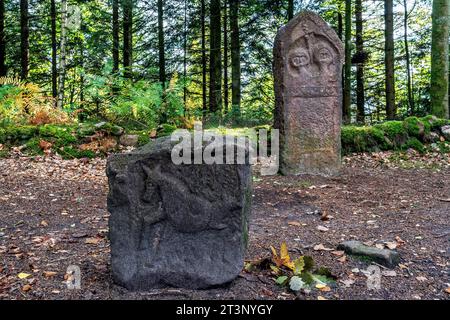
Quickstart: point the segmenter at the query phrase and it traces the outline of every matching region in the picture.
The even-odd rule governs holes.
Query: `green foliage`
[[[411,148],[421,153],[423,153],[425,152],[425,148],[423,144],[417,138],[413,137],[409,139],[408,139],[406,143],[402,146],[403,149],[407,149]]]
[[[387,140],[385,138],[384,133],[381,129],[374,127],[366,127],[348,126],[344,126],[342,129],[341,139],[344,153],[360,152],[371,151],[383,150],[389,147]]]
[[[433,116],[427,116],[422,118],[412,117],[407,118],[403,121],[390,121],[372,126],[356,127],[358,126],[344,126],[342,129],[342,145],[343,153],[347,154],[355,152],[369,152],[381,150],[405,150],[411,148],[416,150],[421,153],[426,151],[424,144],[430,132],[434,131],[440,134],[440,128],[444,125],[448,124],[450,120],[440,119]]]

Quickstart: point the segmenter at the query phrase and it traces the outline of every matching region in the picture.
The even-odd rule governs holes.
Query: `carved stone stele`
[[[108,209],[111,215],[109,219],[112,275],[115,282],[131,290],[143,291],[166,286],[182,287],[192,289],[206,288],[223,284],[232,281],[242,271],[248,238],[248,222],[251,205],[252,192],[251,188],[252,176],[250,164],[187,164],[175,165],[170,158],[174,144],[168,137],[156,140],[141,148],[129,153],[112,155],[108,158],[107,173],[109,182]]]
[[[342,114],[342,67],[344,54],[342,43],[333,29],[329,27],[323,19],[313,12],[304,11],[296,16],[285,26],[280,29],[275,40],[274,53],[274,83],[276,102],[274,118],[274,127],[280,130],[280,172],[287,175],[310,174],[333,175],[339,171],[341,163],[341,150],[340,129]]]

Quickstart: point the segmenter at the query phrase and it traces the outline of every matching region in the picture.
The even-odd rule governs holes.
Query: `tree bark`
[[[362,0],[356,0],[355,5],[356,31],[356,54],[360,59],[357,64],[357,71],[356,78],[357,86],[356,90],[357,96],[357,122],[361,124],[365,124],[365,99],[364,76],[364,66],[365,60],[363,59],[364,53],[363,30],[363,25],[362,14],[363,10],[362,5]]]
[[[290,21],[294,16],[294,0],[288,0],[288,21]]]
[[[350,123],[351,119],[351,58],[351,54],[352,36],[351,31],[352,19],[352,15],[351,0],[345,0],[345,54],[344,77],[344,81],[343,104],[343,122],[346,124]]]
[[[224,24],[223,28],[224,40],[223,39],[224,45],[224,65],[223,67],[224,71],[223,76],[224,74],[224,88],[223,86],[224,94],[224,112],[228,114],[229,95],[228,84],[229,80],[228,73],[228,59],[229,61],[228,52],[228,0],[224,0],[224,11],[223,24]]]
[[[442,118],[449,118],[449,100],[448,96],[449,84],[449,45],[448,41],[449,35],[449,20],[450,0],[433,0],[432,25],[432,46],[431,69],[431,87],[430,91],[431,97],[431,113],[436,116]]]
[[[165,58],[165,51],[164,28],[164,23],[163,25],[164,19],[163,15],[164,13],[164,5],[163,0],[159,0],[157,1],[158,13],[158,39],[159,61],[159,80],[161,84],[162,84],[164,88],[166,84],[166,79]]]
[[[188,51],[187,44],[187,31],[188,25],[187,27],[188,22],[187,11],[187,0],[184,0],[184,21],[183,42],[184,51],[183,68],[183,78],[184,76],[183,83],[183,98],[184,106],[186,106],[187,100],[187,88],[186,84],[187,78],[187,49]]]
[[[57,106],[60,110],[63,106],[64,100],[65,85],[66,69],[66,42],[67,20],[67,0],[61,0],[61,33],[60,48],[59,71],[59,82],[58,93]]]
[[[5,27],[5,2],[4,0],[0,0],[0,76],[6,76],[7,72],[6,63],[6,48]]]
[[[222,76],[221,41],[221,0],[211,0],[210,9],[210,93],[209,110],[213,113],[221,110],[222,104]]]
[[[50,8],[51,24],[51,35],[52,57],[52,97],[56,100],[58,93],[58,86],[57,82],[58,78],[57,61],[57,38],[56,21],[57,17],[56,6],[55,0],[51,0]]]
[[[405,56],[406,62],[407,80],[407,84],[408,106],[408,111],[411,116],[415,113],[415,109],[414,100],[412,89],[412,82],[411,65],[411,61],[409,48],[408,35],[408,13],[407,0],[403,1],[405,13],[404,16],[404,36]]]
[[[395,85],[394,62],[395,57],[394,48],[394,35],[393,12],[393,0],[385,0],[385,11],[384,15],[385,21],[385,78],[386,86],[385,90],[386,100],[386,116],[388,120],[394,120],[397,114],[397,110],[395,102]]]
[[[20,0],[20,22],[21,46],[21,79],[26,80],[28,76],[29,60],[29,23],[28,4],[28,0]]]
[[[112,52],[113,60],[113,74],[117,74],[119,70],[119,62],[120,56],[119,58],[120,47],[119,40],[120,42],[119,33],[120,28],[119,25],[119,0],[113,0],[113,6],[112,11],[113,9],[112,20],[113,44]]]
[[[128,78],[132,78],[132,68],[133,46],[133,30],[132,32],[133,24],[133,0],[123,0],[123,59],[124,77]]]
[[[240,63],[241,55],[240,43],[239,14],[239,0],[231,0],[230,5],[230,16],[231,38],[231,55],[232,77],[232,106],[234,113],[238,114],[240,113],[241,99],[241,67]]]
[[[208,109],[207,102],[207,71],[206,48],[206,11],[205,0],[201,0],[201,53],[202,75],[202,105],[203,115],[205,115]]]

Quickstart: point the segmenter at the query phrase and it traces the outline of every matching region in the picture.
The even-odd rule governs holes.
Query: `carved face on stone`
[[[316,61],[323,65],[329,65],[334,62],[332,61],[334,60],[333,55],[331,50],[327,45],[323,43],[320,43],[315,46],[314,51],[314,57],[315,61]]]
[[[298,49],[294,51],[291,53],[290,62],[291,66],[295,68],[298,68],[306,66],[310,64],[310,57],[308,51],[304,50],[305,49],[298,48]]]

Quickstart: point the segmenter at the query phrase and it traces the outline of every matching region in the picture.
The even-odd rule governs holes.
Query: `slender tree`
[[[222,70],[221,47],[221,0],[211,0],[210,7],[210,93],[209,110],[213,113],[221,110],[222,104]]]
[[[288,21],[292,19],[294,15],[294,0],[288,0]]]
[[[228,0],[224,0],[224,7],[223,24],[224,24],[223,28],[224,40],[223,38],[224,46],[224,67],[223,65],[224,74],[223,72],[224,78],[224,89],[223,87],[224,93],[224,112],[226,113],[228,112],[229,96],[229,89],[228,62],[228,47],[229,49],[228,42]]]
[[[56,24],[57,16],[56,5],[55,0],[51,0],[50,6],[51,28],[51,35],[52,57],[51,65],[52,69],[52,97],[56,100],[58,92],[57,82],[58,78],[57,61],[57,35]]]
[[[409,47],[408,32],[408,19],[409,15],[408,11],[407,0],[404,0],[403,3],[405,12],[404,15],[404,35],[405,57],[406,62],[407,80],[407,84],[408,106],[408,110],[411,115],[415,114],[415,110],[414,99],[412,89],[412,83],[411,64],[411,60]]]
[[[363,10],[362,5],[362,0],[356,0],[355,4],[356,32],[356,56],[358,57],[356,77],[357,86],[356,90],[357,100],[357,123],[365,123],[365,100],[364,77],[364,65],[365,61],[364,56],[363,28],[363,23],[362,14]]]
[[[6,65],[6,48],[5,27],[5,2],[4,0],[0,0],[0,76],[6,76],[7,72]]]
[[[241,66],[240,62],[241,56],[241,50],[240,48],[241,44],[239,22],[239,0],[230,0],[230,16],[231,38],[231,55],[232,77],[232,107],[235,113],[240,113],[241,99]]]
[[[448,99],[449,82],[449,20],[450,0],[433,0],[432,23],[432,45],[431,78],[431,88],[430,92],[431,96],[431,111],[435,116],[443,118],[449,118],[449,97]]]
[[[157,1],[158,13],[158,40],[159,62],[159,80],[164,87],[166,83],[166,79],[165,56],[165,50],[164,27],[164,5],[163,0],[159,0]]]
[[[127,79],[132,77],[133,51],[133,0],[123,0],[123,61],[124,75]]]
[[[29,21],[28,4],[28,0],[20,0],[20,25],[21,43],[20,48],[21,46],[21,79],[25,81],[28,77],[29,65]]]
[[[185,106],[186,106],[187,100],[187,87],[186,83],[187,79],[187,49],[188,51],[187,43],[188,23],[188,18],[187,9],[188,11],[187,4],[187,0],[184,0],[184,20],[183,41],[184,54],[183,61],[183,78],[184,76],[183,83],[184,81],[183,90],[183,101]]]
[[[403,36],[405,47],[406,72],[406,86],[408,93],[408,108],[409,114],[413,115],[415,111],[414,100],[412,89],[412,85],[411,62],[411,56],[409,52],[408,29],[408,19],[409,15],[408,10],[408,0],[403,0],[403,5],[405,9],[405,13],[403,17]]]
[[[58,72],[59,76],[57,106],[59,108],[63,108],[65,90],[66,68],[66,44],[67,38],[66,40],[67,26],[67,0],[61,0],[61,30],[60,49],[59,70]]]
[[[351,56],[352,34],[351,30],[352,20],[352,7],[351,0],[345,0],[345,54],[344,77],[344,81],[343,104],[343,122],[347,124],[351,122],[351,60]]]
[[[120,42],[119,34],[120,30],[119,21],[119,0],[113,0],[113,6],[112,11],[113,9],[112,20],[112,26],[113,46],[112,50],[113,62],[113,73],[117,73],[119,70],[119,59],[120,45],[119,40]]]
[[[394,62],[395,57],[394,48],[394,34],[393,11],[393,0],[385,0],[384,6],[385,14],[384,12],[385,28],[385,79],[386,111],[386,116],[388,120],[392,120],[396,118],[397,112],[395,101],[395,85]]]
[[[202,105],[203,115],[205,115],[208,109],[207,102],[207,69],[206,46],[206,9],[205,0],[201,0],[201,18],[200,16],[201,22],[201,48],[202,82]]]

